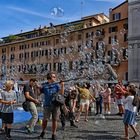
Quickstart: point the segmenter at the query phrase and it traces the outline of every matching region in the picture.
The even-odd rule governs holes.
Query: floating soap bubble
[[[65,31],[70,32],[75,30],[75,26],[71,23],[67,23],[65,26]]]
[[[118,49],[119,47],[119,41],[113,38],[112,41],[111,46],[112,44],[112,49]]]
[[[59,7],[55,7],[51,9],[51,15],[57,17],[62,17],[64,15],[64,11],[61,7],[57,6]]]
[[[101,35],[101,31],[99,30],[97,30],[95,34],[96,36],[100,36]]]
[[[122,35],[126,33],[126,31],[123,27],[121,30],[120,28],[120,34]]]
[[[93,40],[87,40],[86,45],[85,44],[86,48],[92,48],[93,46]]]
[[[99,41],[98,44],[98,48],[101,49],[105,49],[105,42],[103,41]]]
[[[49,27],[48,29],[48,33],[51,34],[57,33],[56,32],[56,31],[55,27]]]

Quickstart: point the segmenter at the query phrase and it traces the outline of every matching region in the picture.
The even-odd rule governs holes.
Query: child
[[[103,97],[104,107],[104,111],[105,115],[106,113],[109,114],[111,113],[111,108],[110,104],[111,100],[111,90],[108,86],[108,84],[105,84],[105,89],[106,90],[102,91]]]
[[[124,118],[123,120],[125,128],[125,139],[127,140],[129,139],[128,134],[128,127],[130,126],[134,132],[136,134],[130,139],[134,139],[140,135],[138,133],[135,125],[136,123],[135,118],[136,120],[136,110],[137,110],[136,106],[133,105],[134,96],[136,95],[136,91],[134,89],[130,88],[129,90],[128,88],[128,96],[127,96],[125,100],[124,98],[125,109]]]
[[[2,122],[4,126],[6,137],[7,140],[12,140],[10,133],[11,131],[13,120],[14,116],[13,111],[13,104],[17,103],[16,102],[16,93],[12,90],[13,86],[13,82],[11,81],[6,81],[5,85],[5,89],[1,92],[0,97],[0,103],[2,103],[2,111],[1,109],[2,115]]]

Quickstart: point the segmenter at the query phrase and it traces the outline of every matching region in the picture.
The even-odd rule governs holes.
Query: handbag
[[[54,104],[56,106],[60,106],[64,104],[65,100],[65,98],[63,94],[57,93],[55,95],[54,93],[52,100],[52,104]]]
[[[22,104],[22,106],[24,110],[24,111],[28,112],[29,110],[29,103],[31,102],[27,101],[24,101]]]

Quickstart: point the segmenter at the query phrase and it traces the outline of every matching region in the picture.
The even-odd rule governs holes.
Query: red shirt
[[[117,99],[122,99],[122,98],[126,91],[125,87],[122,85],[118,85],[118,83],[115,87],[116,100]],[[121,90],[120,88],[121,86]]]

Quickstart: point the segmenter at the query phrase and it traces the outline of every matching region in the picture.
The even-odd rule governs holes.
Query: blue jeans
[[[99,114],[99,110],[100,110],[100,114],[102,114],[102,107],[103,99],[101,95],[100,97],[96,98],[96,114]]]

